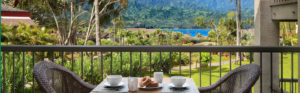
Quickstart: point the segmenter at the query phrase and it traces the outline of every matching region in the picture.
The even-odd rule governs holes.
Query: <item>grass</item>
[[[294,53],[293,56],[293,63],[292,60],[291,53],[284,53],[283,58],[284,59],[283,62],[283,78],[287,78],[292,79],[290,78],[297,79],[298,79],[298,53]],[[289,83],[285,83],[284,86],[284,90],[288,91],[286,92],[291,92],[291,84]],[[279,66],[279,76],[281,79],[281,75],[282,73],[280,72],[282,68],[281,67],[281,59],[279,62],[280,66],[279,64],[280,68]],[[299,90],[298,87],[298,83],[296,89],[295,87],[295,84],[293,85],[294,89],[293,87],[294,92]],[[292,70],[293,72],[293,78],[292,75]],[[299,82],[295,82],[297,83]]]
[[[220,60],[220,56],[217,54],[212,54],[211,58],[212,56],[212,61],[211,59],[212,63],[220,62],[219,58]],[[194,53],[193,52],[191,61],[194,62],[198,62],[199,60],[199,55],[200,57],[199,53]],[[230,59],[224,56],[222,56],[221,59],[223,61],[229,61]],[[236,57],[237,56],[233,55],[231,56],[232,60],[236,58]]]
[[[209,86],[210,84],[210,73],[209,69],[211,68],[208,67],[203,67],[201,72],[201,84],[202,88],[204,86]],[[220,67],[218,66],[216,67],[212,67],[211,70],[212,71],[211,75],[212,79],[211,77],[212,84],[217,81],[220,77]],[[195,68],[191,70],[192,72],[191,71],[191,76],[194,80],[197,86],[200,87],[200,77],[199,68]],[[222,72],[222,76],[229,72],[230,70],[230,65],[228,64],[224,65],[221,66]],[[184,69],[186,70],[182,70],[182,75],[188,77],[189,77],[189,69]],[[232,69],[239,67],[239,64],[236,64],[232,63]],[[172,75],[179,75],[179,71],[178,70],[176,71],[172,71]],[[245,61],[243,62],[241,63],[243,64],[249,64],[249,61]]]
[[[292,64],[291,53],[284,53],[283,58],[283,78],[287,78],[291,79],[292,77],[292,65],[293,67],[293,77],[294,79],[298,78],[298,54],[296,53],[293,54],[293,62]],[[202,67],[201,78],[201,87],[208,86],[210,85],[210,81],[211,79],[211,84],[215,83],[220,77],[220,67],[212,67],[211,69],[212,71],[211,76],[212,78],[210,79],[209,67],[204,67],[203,69]],[[199,68],[193,68],[195,69],[191,69],[191,78],[193,78],[197,86],[200,87],[200,79]],[[222,76],[226,74],[230,71],[230,65],[228,64],[221,66],[222,72]],[[184,69],[186,70],[182,70],[182,75],[188,77],[189,77],[189,69]],[[290,85],[291,84],[287,83],[285,85],[285,91],[290,92]],[[279,60],[279,78],[281,78],[281,64],[281,60]],[[241,65],[232,63],[232,69],[239,67]],[[179,71],[178,70],[176,71],[172,71],[172,75],[179,75]],[[243,64],[248,64],[250,63],[249,60],[246,60],[241,63]],[[298,90],[298,86],[296,90],[297,92]],[[281,58],[281,56],[278,57]],[[294,87],[295,89],[295,84]],[[213,58],[215,58],[214,56]],[[217,60],[218,62],[218,59]]]

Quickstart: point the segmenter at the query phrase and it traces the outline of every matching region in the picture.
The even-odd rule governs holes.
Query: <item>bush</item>
[[[32,90],[33,74],[33,61],[31,53],[25,53],[24,58],[24,69],[23,66],[23,53],[19,52],[16,52],[15,54],[15,58],[13,58],[13,53],[11,52],[9,53],[5,53],[5,65],[3,57],[1,61],[3,66],[4,64],[5,66],[5,68],[3,67],[1,69],[1,74],[3,75],[4,68],[5,70],[5,82],[3,77],[2,75],[1,82],[2,82],[6,84],[6,93],[12,93],[13,89],[13,66],[15,66],[15,71],[14,75],[15,79],[14,78],[15,84],[15,91],[16,93],[20,93],[24,91],[22,89],[24,84],[26,84],[30,86],[31,87],[25,87],[25,89],[29,89]],[[37,90],[40,88],[38,86],[33,87]],[[25,74],[24,75],[25,80],[23,80],[23,70]],[[15,64],[13,64],[13,59],[15,59]],[[41,59],[36,58],[35,61],[39,60]],[[37,85],[36,82],[35,80],[35,84]],[[24,81],[25,83],[22,82]]]
[[[210,57],[209,53],[201,53],[201,62],[203,62],[208,63],[210,59]]]
[[[19,24],[21,25],[17,27],[5,25],[6,24],[1,24],[1,43],[5,45],[52,45],[56,43],[57,41],[55,34],[51,32],[55,30],[53,29],[47,29],[44,27],[32,26],[24,24]]]

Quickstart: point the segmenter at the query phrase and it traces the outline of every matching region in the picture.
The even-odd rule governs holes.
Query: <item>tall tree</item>
[[[99,0],[95,0],[94,3],[95,9],[95,13],[94,11],[95,15],[95,19],[96,31],[96,45],[101,45],[100,32],[100,26],[99,11]]]
[[[236,44],[238,46],[242,45],[241,44],[241,0],[235,0],[235,7],[236,21],[236,41],[237,39]],[[236,58],[240,58],[239,55],[240,55],[238,51],[236,54]],[[232,0],[231,1],[232,3]]]
[[[73,30],[80,26],[83,22],[79,22],[79,17],[86,12],[81,10],[82,2],[86,1],[84,0],[16,0],[14,1],[18,3],[15,3],[16,7],[22,9],[30,11],[32,14],[32,19],[36,21],[42,26],[50,27],[55,27],[57,32],[56,31],[56,35],[59,41],[59,44],[63,45],[76,44],[76,31],[78,30]]]
[[[124,27],[125,27],[124,21],[122,20],[122,16],[121,15],[117,17],[112,20],[112,22],[114,29],[113,28],[114,32],[113,31],[115,41],[117,41],[117,38],[119,38],[118,42],[119,41],[120,42],[121,41],[120,38],[122,38],[117,36],[117,35],[120,29]]]
[[[225,25],[226,19],[224,18],[222,18],[217,21],[214,20],[216,19],[207,19],[202,16],[199,17],[195,19],[195,24],[196,26],[200,26],[205,28],[209,28],[214,29],[212,30],[216,32],[215,33],[217,40],[216,38],[217,42],[217,45],[220,45],[220,39],[223,39],[221,38],[220,38],[223,32],[227,29]]]
[[[95,15],[95,22],[96,32],[95,30],[96,34],[96,45],[101,45],[101,35],[100,26],[104,26],[101,23],[101,17],[106,15],[107,16],[109,17],[118,15],[120,10],[122,10],[126,9],[128,4],[127,1],[128,0],[94,0],[95,12],[94,11]],[[110,18],[105,18],[108,19],[110,20]]]
[[[95,24],[95,20],[94,22],[95,18],[94,20],[95,16],[95,13],[94,15],[95,10],[95,6],[93,4],[93,7],[91,13],[89,22],[87,32],[86,30],[85,42],[84,40],[84,45],[86,45],[89,37],[91,35],[93,28],[94,30]],[[98,11],[98,10],[97,9],[97,11]]]
[[[196,36],[198,39],[199,41],[200,39],[203,35],[201,33],[197,33]]]
[[[236,23],[236,32],[237,30],[236,34],[237,38],[236,37],[237,42],[236,40],[236,45],[239,46],[241,45],[241,39],[240,41],[241,37],[241,0],[235,0],[235,9]],[[232,2],[232,0],[231,0],[231,4]]]

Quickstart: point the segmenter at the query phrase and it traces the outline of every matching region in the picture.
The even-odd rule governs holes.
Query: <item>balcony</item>
[[[35,63],[44,60],[50,60],[69,69],[79,76],[85,81],[95,85],[99,84],[107,75],[114,74],[121,74],[124,76],[152,76],[153,72],[158,71],[163,71],[166,77],[177,75],[182,75],[194,79],[197,87],[202,87],[211,85],[228,72],[242,65],[249,64],[260,64],[263,70],[268,70],[269,72],[261,74],[261,78],[256,82],[255,91],[259,91],[261,92],[268,89],[262,88],[263,85],[268,85],[269,82],[271,86],[268,90],[283,92],[298,93],[298,56],[297,52],[300,52],[300,47],[271,47],[249,46],[242,46],[238,47],[234,46],[38,46],[6,45],[1,47],[2,67],[1,71],[2,77],[1,93],[40,93],[41,91],[38,86],[39,86],[33,76],[33,67]],[[279,62],[278,69],[273,69],[272,65],[276,64],[276,60],[272,60],[275,58]],[[271,68],[263,68],[265,64],[270,64]],[[266,78],[272,82],[261,80]],[[267,58],[263,55],[272,55]],[[235,57],[239,54],[239,58]],[[277,83],[280,86],[276,86]],[[274,75],[279,75],[275,77]]]

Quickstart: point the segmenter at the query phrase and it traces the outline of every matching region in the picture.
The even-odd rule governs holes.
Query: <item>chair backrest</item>
[[[252,86],[255,84],[259,77],[261,72],[261,69],[259,65],[255,64],[247,64],[249,65],[244,65],[237,68],[231,71],[227,74],[225,75],[219,80],[215,83],[208,87],[200,88],[199,89],[200,92],[203,93],[250,93]]]
[[[44,92],[49,93],[87,93],[91,91],[96,86],[87,83],[82,80],[71,71],[55,63],[47,61],[41,61],[43,62],[38,62],[34,67],[34,73],[33,71],[34,76],[38,83],[40,87]]]

